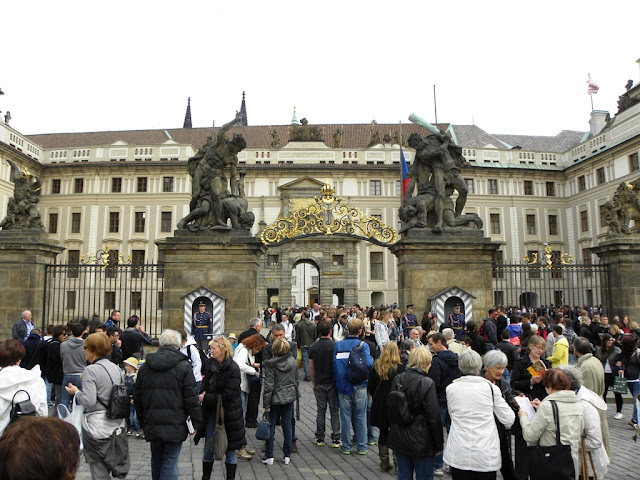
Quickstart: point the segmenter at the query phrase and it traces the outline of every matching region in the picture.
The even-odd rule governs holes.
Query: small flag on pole
[[[406,190],[410,180],[408,177],[409,171],[405,158],[402,148],[402,146],[400,146],[401,161],[402,179],[402,196],[403,198],[406,194]]]
[[[598,85],[592,80],[590,76],[587,82],[588,86],[588,94],[590,95],[597,94],[599,89]]]

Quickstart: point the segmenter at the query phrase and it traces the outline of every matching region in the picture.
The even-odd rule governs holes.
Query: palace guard
[[[192,333],[199,347],[206,352],[208,349],[208,343],[209,337],[212,333],[212,318],[209,312],[205,311],[206,307],[205,302],[201,301],[199,304],[199,311],[193,315]]]

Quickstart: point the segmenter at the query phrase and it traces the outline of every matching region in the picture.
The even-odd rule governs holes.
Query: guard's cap
[[[413,308],[414,306],[413,304],[410,304],[406,305],[407,310],[409,308]]]
[[[456,304],[455,303],[454,308],[461,308],[461,305],[460,304]]]
[[[204,301],[200,301],[199,304],[199,306],[206,306],[206,303]]]

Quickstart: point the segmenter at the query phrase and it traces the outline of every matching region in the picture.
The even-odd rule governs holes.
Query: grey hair
[[[482,359],[478,353],[472,350],[468,350],[460,354],[458,362],[458,366],[461,371],[463,375],[467,375],[478,376],[482,367]]]
[[[442,330],[442,334],[444,335],[447,340],[452,340],[454,337],[454,333],[453,329],[449,328],[446,328]]]
[[[582,387],[583,383],[583,375],[582,370],[574,365],[564,364],[566,365],[559,365],[557,368],[563,371],[568,377],[570,382],[570,386],[571,390],[577,390]]]
[[[249,320],[249,324],[250,328],[252,328],[258,325],[260,325],[262,324],[262,320],[261,319],[257,317],[254,317]]]
[[[21,318],[25,318],[28,313],[31,313],[30,310],[24,310],[21,315]]]
[[[284,326],[280,323],[277,323],[277,324],[273,326],[272,331],[285,331],[285,330]]]
[[[574,351],[575,351],[583,355],[587,354],[592,352],[590,341],[584,337],[578,337],[574,339],[573,344]]]
[[[159,346],[166,346],[178,349],[180,348],[182,341],[181,335],[178,331],[170,329],[165,329],[161,334],[159,338]]]
[[[410,350],[418,345],[418,343],[416,340],[409,338],[404,341],[404,347],[405,351],[409,351]]]
[[[493,368],[499,366],[507,366],[508,362],[507,356],[500,350],[494,349],[486,353],[483,360],[483,363],[486,368]]]

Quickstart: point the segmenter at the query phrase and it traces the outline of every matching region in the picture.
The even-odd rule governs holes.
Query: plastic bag
[[[57,408],[58,417],[68,423],[69,423],[75,427],[77,431],[80,438],[80,451],[84,450],[83,449],[82,434],[82,421],[85,408],[77,403],[74,396],[73,403],[73,409],[70,413],[66,406],[62,405],[58,405]]]

